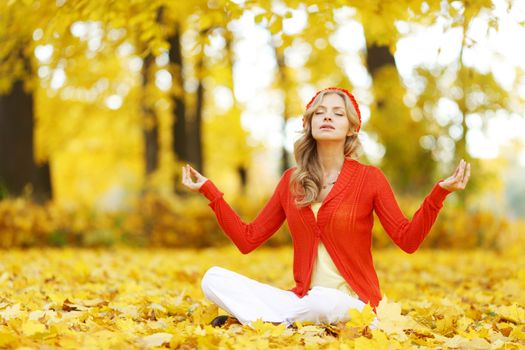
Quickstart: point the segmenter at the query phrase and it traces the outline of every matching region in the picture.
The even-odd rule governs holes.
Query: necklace
[[[324,189],[328,187],[328,185],[332,185],[335,184],[336,181],[335,181],[327,185],[322,186],[323,190]]]
[[[327,188],[329,185],[332,185],[336,183],[337,179],[336,177],[336,181],[330,183],[326,185],[323,185],[322,188],[323,189]],[[339,171],[337,175],[339,175],[340,172]]]

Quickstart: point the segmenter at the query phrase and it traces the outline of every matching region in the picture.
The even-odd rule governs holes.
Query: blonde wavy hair
[[[312,137],[311,120],[315,111],[321,102],[324,96],[331,94],[336,94],[342,97],[344,101],[346,115],[349,120],[350,128],[355,131],[359,125],[359,119],[356,111],[349,97],[344,92],[337,90],[326,90],[318,94],[309,107],[305,111],[303,115],[304,121],[304,129],[300,132],[302,135],[294,144],[294,156],[297,164],[297,168],[292,174],[290,178],[290,186],[292,194],[295,198],[294,202],[299,207],[307,206],[314,202],[321,190],[322,184],[322,169],[318,157],[316,140]],[[346,137],[344,148],[344,154],[345,158],[349,158],[358,159],[362,151],[362,145],[358,137],[358,133],[354,131],[354,134]]]

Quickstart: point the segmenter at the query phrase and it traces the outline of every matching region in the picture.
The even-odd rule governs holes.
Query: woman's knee
[[[221,278],[224,274],[225,269],[218,266],[211,266],[205,273],[201,281],[201,288],[205,294],[219,282]]]

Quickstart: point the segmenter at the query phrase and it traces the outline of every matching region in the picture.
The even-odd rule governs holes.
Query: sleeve
[[[440,211],[443,206],[443,202],[448,194],[452,192],[442,188],[438,183],[444,180],[441,179],[435,183],[431,191],[425,198],[423,202],[410,221],[402,213],[394,194],[391,185],[381,169],[374,167],[375,175],[376,190],[374,198],[374,209],[382,225],[387,233],[395,243],[404,251],[408,253],[415,252],[428,234]]]
[[[242,254],[246,254],[257,248],[274,234],[282,225],[286,217],[281,201],[280,191],[286,185],[283,174],[271,197],[260,211],[252,222],[248,223],[244,222],[239,216],[224,199],[224,193],[220,191],[210,179],[205,182],[198,191],[211,201],[208,204],[214,212],[218,222],[223,231],[238,248]]]

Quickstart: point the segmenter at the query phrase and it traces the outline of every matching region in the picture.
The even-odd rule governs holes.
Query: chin
[[[324,134],[326,135],[315,135],[314,138],[317,141],[340,141],[344,142],[345,140],[345,138],[340,136],[341,135],[328,135]]]

